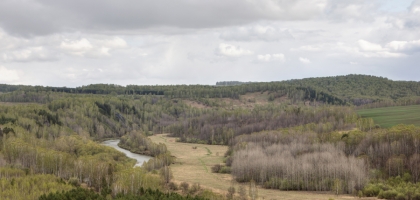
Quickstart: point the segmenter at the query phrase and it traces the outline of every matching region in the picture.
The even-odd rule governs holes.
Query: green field
[[[420,127],[420,105],[413,105],[411,106],[402,106],[390,107],[380,108],[368,109],[358,110],[357,112],[361,117],[366,118],[372,118],[377,125],[378,123],[381,127],[386,128],[391,127],[395,125],[402,124],[413,124]]]

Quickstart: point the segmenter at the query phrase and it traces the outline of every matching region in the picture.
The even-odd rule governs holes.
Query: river
[[[112,147],[117,150],[123,153],[128,157],[137,160],[137,162],[135,166],[140,166],[145,162],[152,158],[152,157],[144,155],[133,153],[127,150],[123,149],[118,146],[118,142],[119,144],[120,140],[107,140],[102,143],[103,145]]]

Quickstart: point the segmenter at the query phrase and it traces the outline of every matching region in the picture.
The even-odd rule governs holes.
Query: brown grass
[[[167,145],[169,151],[177,158],[175,164],[171,165],[171,167],[174,177],[174,181],[178,183],[183,182],[187,182],[191,184],[198,183],[204,188],[211,189],[215,192],[226,194],[229,187],[233,185],[238,192],[239,183],[233,180],[231,174],[219,174],[211,172],[211,167],[216,164],[223,163],[223,158],[224,154],[227,150],[227,146],[215,145],[209,145],[186,143],[177,143],[174,138],[169,137],[165,134],[160,134],[149,137],[156,143],[163,143]],[[324,200],[333,199],[337,200],[354,199],[359,199],[355,197],[346,195],[341,195],[337,196],[331,193],[325,192],[285,191],[258,188],[258,193],[259,199],[279,199],[296,200],[315,199]],[[248,185],[244,184],[245,185],[248,191]]]

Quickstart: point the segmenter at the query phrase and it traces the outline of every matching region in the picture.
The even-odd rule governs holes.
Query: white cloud
[[[252,51],[244,49],[243,48],[228,44],[222,43],[220,43],[218,49],[218,53],[224,55],[224,56],[235,57],[250,55],[254,54],[253,53]]]
[[[41,46],[37,47],[30,47],[23,49],[7,52],[3,54],[3,60],[7,62],[22,62],[41,61],[50,61],[57,60],[57,58],[54,54],[54,53]]]
[[[125,40],[119,37],[114,37],[114,38],[101,41],[98,42],[99,44],[108,48],[112,48],[115,49],[120,48],[124,48],[128,47],[128,46]]]
[[[93,39],[89,40],[85,38],[78,40],[73,40],[67,39],[61,42],[60,47],[63,51],[69,54],[79,56],[93,57],[110,56],[110,51],[116,49],[122,49],[128,47],[126,41],[119,37],[115,37],[111,39]]]
[[[382,46],[378,44],[372,43],[364,40],[360,40],[359,39],[358,44],[361,50],[366,51],[370,51],[374,52],[381,51],[386,51],[386,49],[382,48]]]
[[[69,53],[72,54],[80,56],[82,56],[88,52],[93,49],[93,47],[89,41],[85,38],[83,38],[79,40],[72,40],[74,41],[68,40],[63,41],[60,45],[60,48]]]
[[[283,62],[285,61],[285,57],[284,54],[262,54],[264,55],[259,55],[258,54],[257,59],[264,62],[277,61]]]
[[[373,43],[363,40],[359,40],[358,42],[361,52],[357,52],[359,53],[365,57],[372,58],[372,57],[389,58],[399,58],[407,56],[403,53],[397,52],[391,52],[390,48],[385,48],[378,44]],[[401,43],[400,42],[396,42],[392,43],[392,42],[386,46],[396,48],[401,47]]]
[[[360,51],[361,49],[361,54],[366,57],[372,57],[391,58],[395,58],[406,57],[408,53],[409,54],[414,53],[420,51],[420,40],[408,41],[392,41],[386,44],[384,47],[381,45],[373,43],[363,40],[359,40],[358,43]]]
[[[15,70],[10,70],[3,66],[0,66],[0,82],[9,83],[17,81],[19,81],[20,78],[17,71]]]
[[[309,64],[312,62],[307,58],[301,57],[299,58],[300,62],[301,62],[305,64]]]
[[[417,41],[393,41],[387,44],[386,46],[390,49],[397,52],[405,52],[409,53],[416,52],[420,51],[420,40],[415,40]]]

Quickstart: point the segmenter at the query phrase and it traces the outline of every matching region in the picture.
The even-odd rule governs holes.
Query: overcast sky
[[[232,0],[70,0],[0,0],[0,83],[72,87],[100,83],[147,85],[164,84],[213,84],[217,81],[272,81],[353,74],[364,74],[387,77],[394,80],[409,80],[420,81],[420,0]]]

